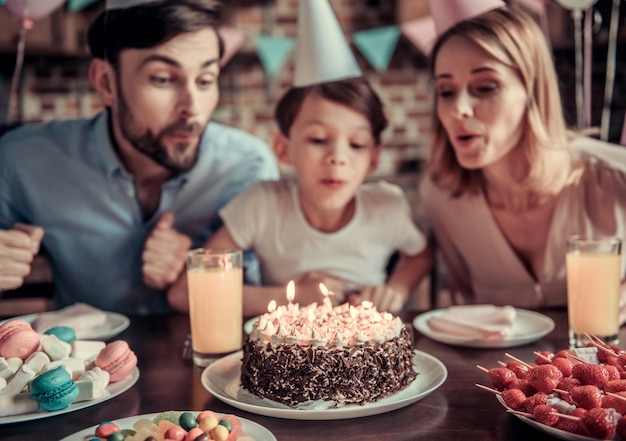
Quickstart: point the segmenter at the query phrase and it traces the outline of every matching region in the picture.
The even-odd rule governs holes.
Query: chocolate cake
[[[321,306],[313,305],[302,308],[292,305],[281,307],[260,317],[254,325],[251,335],[244,345],[241,378],[242,386],[253,394],[293,407],[311,406],[321,401],[322,407],[340,407],[350,404],[366,404],[398,392],[403,389],[415,379],[416,375],[413,364],[413,348],[410,334],[400,319],[388,313],[380,313],[368,302],[356,307],[345,304],[333,308],[329,302]]]

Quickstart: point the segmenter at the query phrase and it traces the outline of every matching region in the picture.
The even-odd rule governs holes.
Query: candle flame
[[[322,293],[325,297],[329,295],[329,291],[327,287],[322,283],[319,283],[319,288]]]
[[[271,300],[268,305],[268,312],[270,312],[270,313],[276,310],[277,306],[276,302],[277,301]]]
[[[354,319],[357,317],[358,313],[356,308],[353,307],[355,306],[350,305],[349,310],[351,318]]]
[[[295,282],[292,280],[288,282],[286,294],[287,300],[291,303],[295,298]]]

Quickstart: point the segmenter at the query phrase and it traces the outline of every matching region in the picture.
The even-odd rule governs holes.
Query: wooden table
[[[224,413],[232,413],[257,422],[273,432],[279,441],[335,440],[339,441],[420,440],[479,440],[483,441],[496,440],[519,441],[531,439],[537,441],[554,439],[520,421],[515,417],[506,413],[493,395],[475,387],[475,383],[490,384],[487,375],[475,366],[496,367],[497,361],[506,359],[504,353],[508,352],[526,361],[534,360],[533,351],[556,351],[567,347],[567,315],[565,310],[542,311],[556,321],[555,331],[538,341],[518,348],[481,350],[449,346],[435,342],[415,332],[415,347],[436,357],[448,367],[448,378],[440,388],[425,398],[407,407],[379,415],[344,420],[322,421],[305,421],[282,419],[257,415],[234,408],[219,401],[203,388],[200,381],[201,370],[181,358],[182,343],[189,328],[188,317],[181,315],[146,317],[132,317],[130,327],[116,338],[127,340],[139,358],[140,377],[136,385],[119,396],[92,407],[58,416],[28,422],[0,425],[0,440],[38,440],[59,439],[102,421],[167,410],[196,410],[209,409]],[[622,342],[626,342],[626,332],[623,328],[620,335]],[[414,313],[406,316],[408,322],[414,317]]]

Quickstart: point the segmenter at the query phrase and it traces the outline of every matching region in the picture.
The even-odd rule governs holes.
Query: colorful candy
[[[98,438],[108,438],[112,434],[116,432],[120,432],[121,430],[117,425],[109,421],[106,421],[99,424],[97,428],[95,433]]]
[[[225,415],[219,416],[213,411],[202,411],[197,414],[191,412],[167,411],[159,414],[151,420],[147,418],[140,419],[135,422],[132,429],[121,430],[115,423],[108,421],[103,422],[98,425],[95,432],[97,438],[89,441],[154,441],[161,439],[176,441],[219,441],[236,440],[242,437],[247,440],[253,440],[253,438],[246,436],[243,430],[241,421],[234,415]]]

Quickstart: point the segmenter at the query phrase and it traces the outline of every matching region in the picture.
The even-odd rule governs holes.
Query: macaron
[[[113,383],[121,380],[127,377],[137,365],[137,358],[135,354],[129,347],[126,341],[121,340],[117,340],[108,344],[100,352],[96,358],[95,363],[96,366],[108,372],[110,376],[110,382]]]
[[[47,411],[55,411],[64,409],[70,406],[78,396],[79,390],[68,372],[61,366],[45,372],[36,377],[31,383],[29,388],[31,397],[38,401],[41,409]]]
[[[0,326],[0,356],[5,358],[18,357],[24,360],[38,349],[40,342],[40,338],[36,331],[34,331],[30,323],[23,320],[15,319],[6,322]]]
[[[50,335],[55,335],[58,339],[67,343],[70,343],[76,340],[76,334],[74,329],[70,327],[64,326],[55,326],[46,330],[43,334]]]

